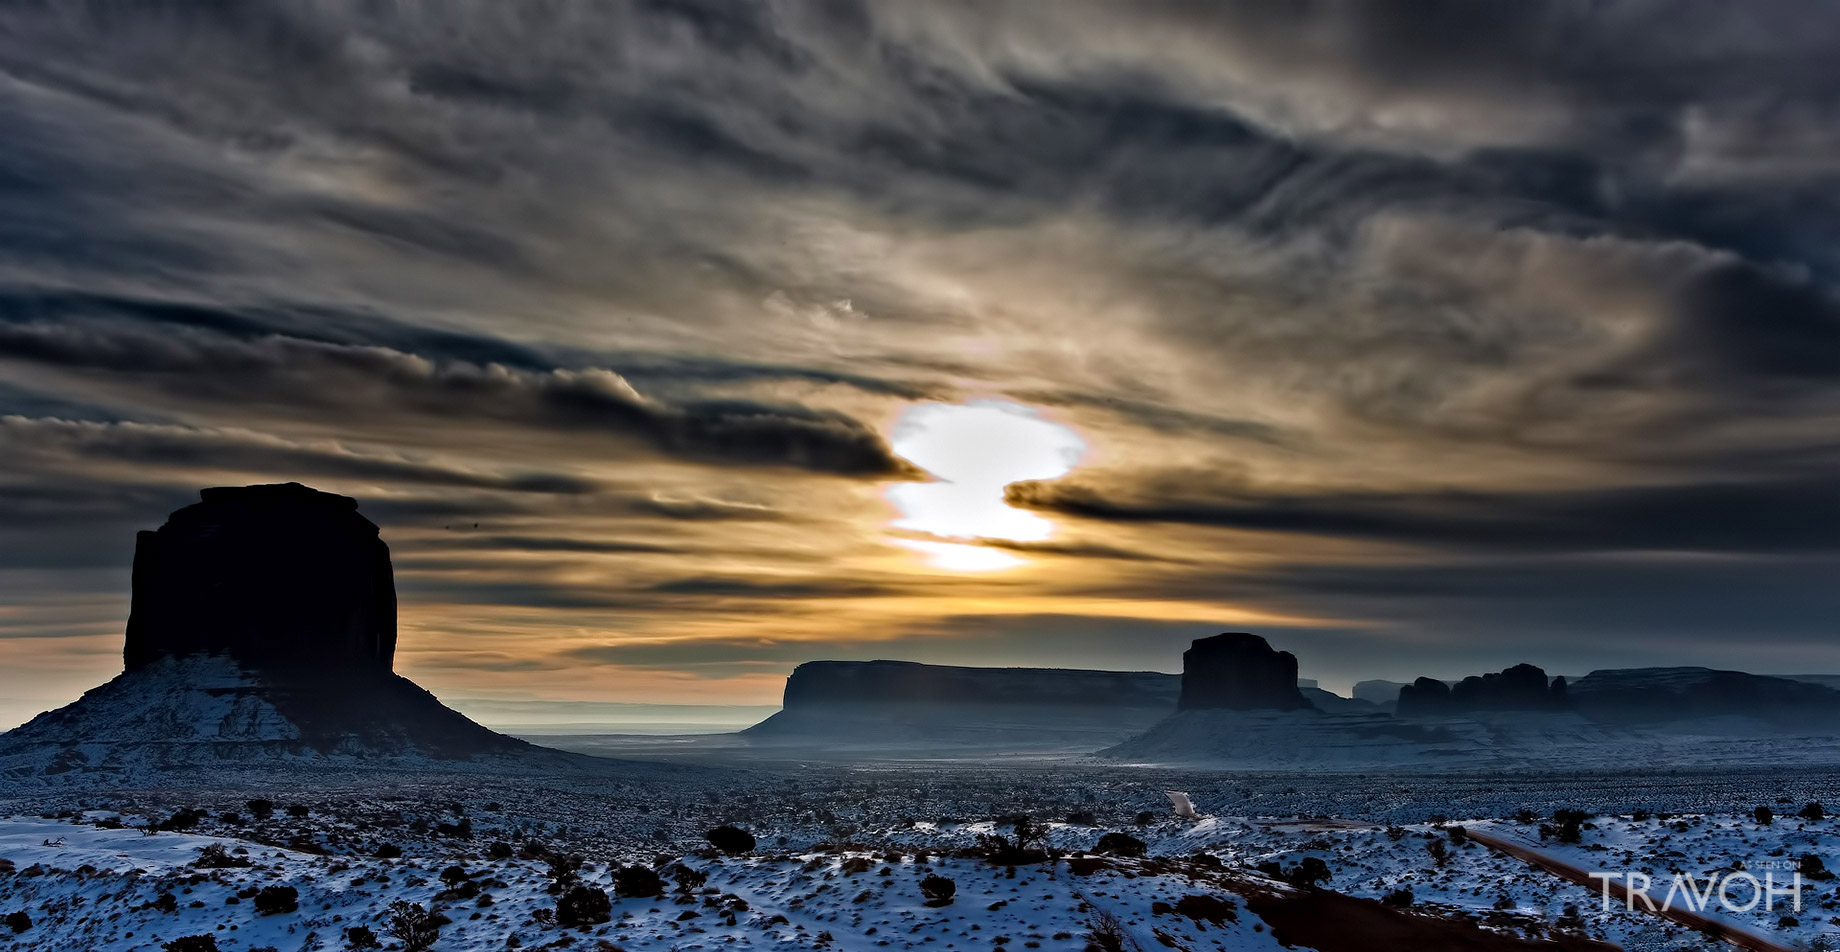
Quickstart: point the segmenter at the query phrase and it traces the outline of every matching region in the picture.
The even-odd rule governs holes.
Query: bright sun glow
[[[909,409],[897,424],[890,443],[897,454],[939,478],[937,482],[900,484],[889,488],[888,498],[902,512],[894,527],[942,538],[990,538],[1026,542],[1046,540],[1053,534],[1054,524],[1038,515],[1006,506],[1003,500],[1004,487],[1016,481],[1055,478],[1073,469],[1087,449],[1073,429],[1041,419],[1032,409],[1013,403],[988,399],[964,405],[922,404]],[[1010,567],[1021,562],[1012,555],[993,549],[948,543],[907,540],[902,543],[927,554],[933,564],[950,569],[976,571]]]

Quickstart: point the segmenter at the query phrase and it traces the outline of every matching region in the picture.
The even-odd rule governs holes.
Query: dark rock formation
[[[132,606],[124,653],[125,668],[135,670],[163,656],[225,653],[247,667],[318,668],[390,670],[396,638],[396,607],[389,553],[376,525],[358,514],[356,500],[288,483],[204,489],[200,503],[175,511],[158,531],[139,532],[134,562]]]
[[[389,555],[376,526],[358,514],[355,500],[290,484],[203,490],[201,503],[176,511],[158,531],[139,533],[123,673],[72,703],[0,736],[0,780],[88,780],[124,784],[160,783],[175,770],[257,766],[287,761],[417,764],[490,755],[530,768],[573,770],[598,762],[503,736],[474,723],[392,669],[396,607]]]
[[[1710,718],[1751,718],[1791,728],[1832,728],[1840,724],[1840,692],[1826,686],[1782,678],[1698,667],[1595,670],[1569,687],[1568,693],[1578,710],[1593,719],[1613,723],[1652,723]]]
[[[1297,685],[1298,662],[1294,654],[1273,650],[1264,638],[1248,633],[1225,633],[1196,640],[1183,656],[1184,661],[1179,710],[1213,708],[1287,710],[1311,708]]]
[[[1381,706],[1367,700],[1341,696],[1320,688],[1307,686],[1299,688],[1309,705],[1322,712],[1338,714],[1348,713],[1359,714],[1373,714],[1382,712]]]
[[[1403,683],[1377,679],[1359,681],[1353,686],[1352,695],[1355,699],[1365,700],[1378,705],[1392,705],[1397,703],[1401,689],[1408,686]]]
[[[782,711],[740,733],[752,745],[811,747],[833,757],[841,751],[961,751],[1005,752],[1096,749],[1142,731],[1174,711],[1180,684],[1178,676],[1160,673],[1061,669],[958,667],[881,660],[868,662],[820,661],[800,664],[787,680]]]
[[[1564,678],[1550,679],[1541,668],[1528,664],[1519,664],[1501,672],[1467,677],[1453,686],[1434,679],[1422,677],[1399,691],[1398,713],[1403,716],[1440,716],[1486,711],[1557,711],[1570,709]]]
[[[960,667],[885,660],[863,662],[831,661],[808,662],[797,666],[787,680],[782,707],[789,710],[822,705],[991,704],[1174,708],[1180,679],[1170,674],[1066,669]]]

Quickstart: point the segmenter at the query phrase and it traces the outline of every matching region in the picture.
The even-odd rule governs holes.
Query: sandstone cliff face
[[[376,525],[357,513],[357,500],[288,483],[203,490],[201,502],[174,512],[159,530],[139,532],[134,563],[132,605],[124,652],[125,667],[132,671],[167,656],[223,654],[250,668],[316,668],[389,672],[396,640],[396,606],[389,553]]]
[[[1284,711],[1312,708],[1297,685],[1298,662],[1294,654],[1274,650],[1262,637],[1246,633],[1225,633],[1198,640],[1185,652],[1179,710],[1218,708],[1241,710],[1273,710]]]

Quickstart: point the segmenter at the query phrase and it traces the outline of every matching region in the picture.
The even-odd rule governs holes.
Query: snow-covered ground
[[[1411,928],[1471,930],[1504,948],[1535,948],[1509,939],[1598,938],[1632,949],[1711,949],[1705,938],[1640,912],[1602,908],[1598,895],[1451,833],[1456,824],[1522,841],[1590,870],[1644,870],[1664,885],[1671,871],[1755,870],[1812,855],[1840,868],[1840,821],[1794,817],[1808,799],[1840,803],[1840,776],[1802,771],[1768,775],[1435,777],[1034,770],[688,770],[659,767],[621,782],[566,777],[492,781],[464,775],[372,776],[335,786],[302,773],[258,788],[29,795],[0,802],[0,916],[24,912],[32,926],[0,933],[23,949],[158,949],[182,936],[213,935],[220,950],[340,950],[352,947],[346,929],[370,928],[387,949],[391,902],[406,901],[446,916],[435,950],[780,948],[1081,949],[1114,924],[1123,949],[1211,949],[1384,948],[1353,941],[1374,925],[1352,921],[1337,933],[1338,916],[1384,915]],[[1825,879],[1804,884],[1803,911],[1723,915],[1724,920],[1798,948],[1840,947],[1840,891]],[[1006,867],[980,854],[980,836],[1014,835],[1005,813],[1043,820],[1056,860]],[[607,921],[569,929],[556,922],[555,857],[581,859],[572,883],[611,897]],[[1309,857],[1324,861],[1333,895],[1277,885],[1258,867],[1292,870]],[[758,845],[744,856],[709,850],[703,832],[730,821],[755,833]],[[614,877],[623,866],[656,870],[665,882],[661,897],[619,896]],[[1146,843],[1146,858],[1084,858],[1107,832],[1123,832]],[[1592,814],[1575,845],[1539,835],[1563,806]],[[1207,818],[1190,822],[1170,815],[1163,788],[1187,789]],[[294,910],[259,912],[261,889],[293,888]],[[934,875],[954,882],[952,902],[931,906],[921,884]],[[1411,892],[1405,917],[1372,901]],[[235,867],[197,866],[214,845]],[[1307,933],[1312,924],[1353,943],[1340,946]],[[273,814],[257,818],[248,800],[274,800]],[[1781,814],[1765,826],[1752,813],[1762,804]]]

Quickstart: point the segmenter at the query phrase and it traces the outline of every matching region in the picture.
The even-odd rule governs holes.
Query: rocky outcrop
[[[488,730],[454,711],[409,680],[392,673],[396,604],[388,551],[375,525],[358,514],[356,500],[291,484],[203,490],[201,503],[176,511],[158,531],[139,533],[123,673],[61,709],[51,711],[0,737],[0,779],[28,782],[159,783],[179,769],[255,768],[300,762],[404,767],[439,761],[500,761],[526,768],[597,770],[603,762],[538,747]]]
[[[1817,728],[1828,730],[1840,726],[1840,692],[1826,686],[1789,679],[1701,667],[1666,667],[1593,671],[1573,684],[1569,692],[1578,710],[1596,720],[1614,723],[1654,723],[1719,718],[1739,718],[1776,724],[1786,728]]]
[[[1424,677],[1401,689],[1398,696],[1398,713],[1402,716],[1444,716],[1489,711],[1562,711],[1571,708],[1565,678],[1550,679],[1540,667],[1520,663],[1501,672],[1467,677],[1454,685]]]
[[[1377,705],[1393,705],[1397,703],[1400,690],[1408,685],[1404,683],[1377,679],[1355,682],[1352,691],[1352,696],[1357,699],[1364,700]]]
[[[396,636],[396,606],[389,553],[376,525],[357,513],[357,500],[288,483],[204,489],[201,502],[174,512],[159,530],[139,532],[134,560],[131,609],[124,652],[125,667],[133,671],[165,656],[226,655],[248,668],[320,669],[390,671]]]
[[[1292,653],[1273,650],[1263,637],[1247,633],[1225,633],[1197,640],[1184,653],[1179,710],[1215,709],[1287,711],[1310,708],[1297,684],[1298,662]]]
[[[1320,688],[1307,686],[1299,688],[1308,704],[1321,712],[1337,714],[1347,713],[1366,714],[1379,713],[1383,710],[1381,706],[1367,700],[1341,696]]]
[[[782,707],[789,710],[828,705],[983,704],[1173,708],[1179,691],[1179,678],[1163,673],[1064,669],[961,667],[886,660],[866,661],[815,661],[798,665],[787,680]]]
[[[1174,711],[1181,680],[1173,674],[1066,669],[960,667],[883,660],[866,662],[822,661],[800,664],[788,678],[782,710],[739,735],[752,747],[803,748],[801,756],[845,758],[897,754],[904,756],[972,753],[1087,752],[1144,730]]]

